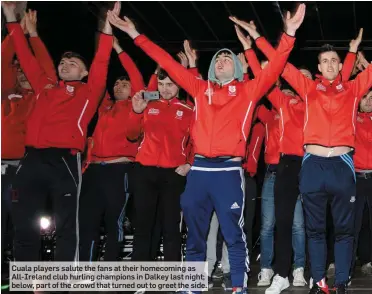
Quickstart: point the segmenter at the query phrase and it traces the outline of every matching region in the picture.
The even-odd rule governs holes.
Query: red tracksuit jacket
[[[372,113],[360,113],[357,114],[356,127],[355,148],[354,163],[356,170],[372,170]]]
[[[87,84],[80,81],[65,82],[61,80],[56,86],[49,80],[28,48],[27,43],[19,23],[8,23],[7,26],[13,41],[14,47],[23,70],[34,90],[37,98],[34,108],[28,119],[26,129],[26,146],[30,146],[36,148],[68,148],[83,151],[85,146],[87,125],[93,116],[104,93],[106,85],[106,79],[109,60],[112,47],[112,36],[101,34],[97,52],[91,67]]]
[[[265,93],[277,79],[285,64],[294,43],[294,38],[287,35],[283,34],[277,51],[275,60],[268,65],[263,71],[261,75],[254,80],[243,82],[239,82],[235,80],[223,86],[199,79],[189,72],[166,52],[143,35],[138,36],[135,40],[135,44],[143,50],[165,70],[169,73],[172,78],[194,98],[195,102],[195,119],[191,133],[195,154],[199,154],[207,157],[230,156],[237,156],[244,157],[247,138],[249,134],[253,111],[257,102]]]
[[[279,90],[276,86],[267,96],[273,105],[278,110],[281,119],[279,127],[280,135],[280,153],[300,156],[304,156],[304,148],[303,150],[304,138],[303,131],[304,125],[305,103],[297,95],[294,97],[285,94]],[[347,81],[351,74],[355,60],[355,54],[349,53],[345,60],[341,75]],[[265,38],[262,37],[257,40],[258,46],[269,59],[274,58],[275,50]],[[250,49],[245,52],[248,61],[255,75],[262,71],[254,51]]]
[[[116,159],[122,157],[126,157],[133,160],[135,158],[139,144],[139,140],[133,141],[129,141],[127,137],[129,115],[132,111],[132,103],[131,99],[120,101],[114,101],[106,94],[105,98],[102,102],[99,108],[99,117],[93,136],[93,143],[87,148],[91,147],[91,158],[86,159],[89,161],[107,161]],[[127,53],[121,51],[119,58],[124,68],[128,74],[131,84],[131,95],[132,95],[145,88],[142,76],[136,65]]]
[[[306,106],[305,110],[304,133],[304,145],[313,144],[328,147],[345,146],[354,147],[355,143],[355,121],[358,104],[361,99],[372,85],[372,65],[369,65],[367,69],[358,75],[355,80],[347,82],[343,82],[340,74],[332,84],[322,76],[318,76],[315,81],[308,79],[297,69],[288,63],[281,75],[295,90],[304,101]],[[263,38],[259,38],[256,43],[259,48]],[[348,74],[346,73],[343,78],[346,79]],[[348,58],[352,58],[351,53]]]
[[[278,164],[280,159],[279,144],[280,135],[279,130],[279,126],[280,116],[274,108],[270,111],[262,105],[258,108],[257,113],[258,119],[264,124],[265,128],[265,164]]]
[[[191,145],[189,135],[189,130],[191,121],[193,114],[192,108],[185,103],[175,98],[169,100],[161,99],[157,101],[150,101],[145,111],[141,114],[137,114],[131,110],[128,122],[128,138],[131,140],[138,139],[141,135],[143,138],[138,150],[136,161],[147,166],[156,166],[164,168],[175,168],[183,164],[192,163],[193,153],[191,149]]]
[[[251,138],[249,144],[247,144],[247,150],[245,160],[243,167],[245,171],[249,173],[252,178],[257,172],[257,168],[261,149],[264,137],[265,137],[265,127],[262,123],[258,122],[254,126],[253,125]]]
[[[20,89],[16,89],[16,84],[17,72],[16,68],[12,63],[15,53],[13,44],[9,34],[2,43],[2,60],[1,64],[2,76],[1,90],[2,96],[1,104],[2,110],[2,130],[1,159],[21,159],[24,155],[25,145],[26,121],[34,105],[36,98],[33,90]],[[46,74],[52,81],[56,82],[57,80],[55,68],[52,60],[44,44],[38,36],[29,38],[31,46],[36,58],[40,65],[44,70]]]

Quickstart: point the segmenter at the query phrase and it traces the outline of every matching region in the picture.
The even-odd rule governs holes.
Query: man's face
[[[326,79],[330,81],[334,81],[338,75],[342,68],[339,57],[337,53],[333,51],[330,51],[320,54],[319,59],[318,69]]]
[[[58,66],[58,70],[59,76],[62,80],[67,81],[71,81],[82,80],[86,75],[87,77],[88,73],[84,64],[79,58],[72,57],[70,58],[62,58]]]
[[[215,75],[218,80],[222,82],[231,80],[234,76],[235,70],[233,58],[231,54],[225,53],[221,53],[223,54],[218,55],[216,59],[215,66]]]
[[[311,72],[308,70],[304,69],[300,69],[300,72],[306,77],[311,80],[313,79],[312,76]]]
[[[179,87],[168,77],[160,81],[158,78],[158,91],[159,91],[162,98],[168,100],[173,98],[177,96],[179,91]]]
[[[126,80],[122,80],[118,79],[115,83],[113,88],[114,94],[115,99],[120,101],[121,100],[125,100],[129,98],[131,91],[131,85],[130,81]]]
[[[371,91],[366,95],[364,96],[360,103],[360,110],[363,112],[369,113],[372,112],[372,91]]]

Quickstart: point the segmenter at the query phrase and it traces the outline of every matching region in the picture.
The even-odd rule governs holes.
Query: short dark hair
[[[87,60],[82,56],[78,53],[70,51],[67,52],[63,53],[63,56],[62,54],[61,59],[66,58],[76,58],[80,60],[84,65],[87,71],[89,68],[89,66]]]
[[[303,65],[301,66],[299,66],[298,69],[301,70],[306,70],[310,72],[311,73],[312,73],[310,69],[307,67]]]
[[[223,54],[230,55],[231,57],[232,53],[230,51],[226,50],[221,50],[223,51],[220,51],[216,57],[221,56]]]
[[[116,81],[120,80],[121,81],[129,81],[130,83],[130,79],[129,76],[125,75],[123,75],[121,76],[117,78],[116,77],[115,84],[116,82]]]
[[[318,60],[320,63],[320,58],[321,54],[328,52],[335,52],[339,58],[340,60],[340,58],[337,51],[335,49],[332,45],[328,44],[324,44],[320,49],[318,56]]]
[[[163,80],[167,78],[169,78],[173,83],[177,85],[177,84],[169,75],[164,69],[160,68],[158,71],[157,76],[159,80]]]

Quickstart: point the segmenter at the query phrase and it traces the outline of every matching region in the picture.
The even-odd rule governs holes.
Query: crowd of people
[[[209,261],[209,284],[213,287],[212,274],[216,260],[217,233],[220,226],[224,241],[222,256],[225,290],[246,294],[252,247],[252,233],[256,204],[257,183],[255,177],[262,144],[265,144],[265,162],[267,169],[262,190],[260,271],[257,286],[267,286],[265,294],[278,294],[290,286],[288,277],[293,274],[293,286],[306,286],[304,271],[308,255],[312,284],[309,294],[329,294],[326,278],[327,260],[327,234],[333,231],[334,243],[335,289],[338,294],[346,293],[354,270],[363,213],[366,205],[369,220],[372,225],[372,66],[358,49],[362,39],[363,28],[355,39],[351,40],[348,54],[343,62],[331,45],[324,45],[318,56],[318,76],[303,67],[298,68],[287,62],[294,45],[296,32],[304,20],[306,7],[302,3],[294,13],[284,15],[284,30],[275,49],[259,32],[254,23],[230,17],[245,53],[237,54],[226,48],[220,50],[212,57],[206,81],[197,69],[197,54],[188,41],[184,41],[184,51],[178,54],[180,62],[138,31],[129,17],[120,18],[120,2],[108,11],[93,62],[89,67],[83,56],[73,52],[64,52],[56,68],[37,32],[37,11],[28,11],[20,23],[16,19],[14,3],[2,1],[2,6],[9,33],[2,43],[2,203],[2,232],[9,218],[14,226],[14,260],[19,261],[40,261],[40,230],[38,220],[48,198],[52,200],[56,232],[55,261],[96,261],[102,217],[107,235],[104,261],[117,261],[124,236],[123,223],[127,210],[128,199],[132,197],[134,213],[134,239],[132,261],[155,261],[159,243],[163,239],[164,261],[181,261],[181,224],[184,218],[187,228],[186,261]],[[138,68],[113,35],[114,26],[133,39],[135,45],[157,63],[158,67],[146,86]],[[128,76],[119,77],[109,92],[106,86],[110,55],[113,48]],[[364,273],[372,274],[371,251],[358,254]],[[97,111],[98,119],[93,135],[87,139],[87,127]],[[252,48],[254,43],[268,60],[260,62]],[[261,103],[264,96],[268,99],[270,106]],[[188,93],[184,98],[180,93],[181,88]],[[249,66],[254,76],[248,77]],[[330,220],[333,230],[326,227]],[[294,269],[291,273],[293,252]],[[283,87],[281,77],[288,85]]]

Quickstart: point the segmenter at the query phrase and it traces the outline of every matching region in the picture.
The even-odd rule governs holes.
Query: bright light
[[[40,225],[43,230],[44,230],[48,229],[50,225],[50,221],[49,218],[45,217],[41,217],[40,221]]]

